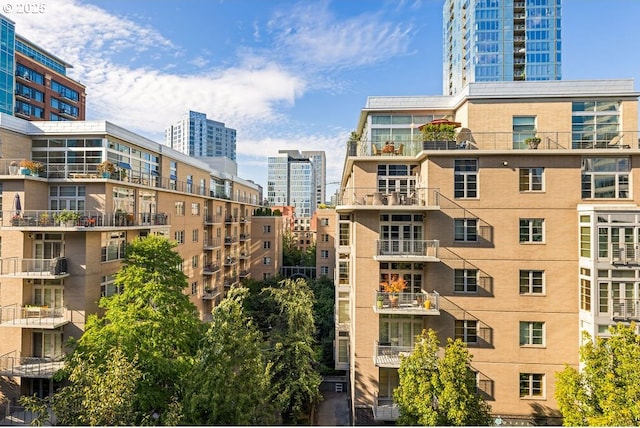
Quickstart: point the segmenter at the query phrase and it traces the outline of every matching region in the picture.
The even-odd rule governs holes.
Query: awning
[[[119,168],[127,169],[131,170],[132,169],[129,163],[123,162],[118,162],[117,164]]]

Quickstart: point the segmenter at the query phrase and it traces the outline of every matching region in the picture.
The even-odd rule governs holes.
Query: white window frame
[[[479,289],[478,284],[479,273],[478,269],[454,269],[454,293],[477,294]]]
[[[539,321],[519,321],[519,341],[521,347],[545,347],[545,322]]]
[[[520,270],[519,275],[519,294],[541,295],[545,295],[545,272],[542,270]]]
[[[545,218],[519,218],[519,242],[522,244],[540,244],[545,242]]]
[[[539,399],[545,397],[545,375],[541,373],[520,373],[519,378],[519,382],[520,398],[532,398]],[[535,384],[539,384],[539,388],[536,388]],[[535,391],[539,391],[538,393]]]
[[[468,344],[477,344],[479,337],[479,329],[477,320],[455,320],[454,333],[454,338],[459,339]]]
[[[458,218],[454,220],[454,242],[478,242],[478,237],[479,233],[478,226],[478,219],[472,218]],[[457,235],[457,230],[462,229],[462,235]]]
[[[478,159],[454,159],[454,198],[459,199],[477,199],[478,197],[479,186],[478,179]]]
[[[528,168],[520,168],[519,173],[519,188],[520,192],[544,192],[544,167],[530,167]]]

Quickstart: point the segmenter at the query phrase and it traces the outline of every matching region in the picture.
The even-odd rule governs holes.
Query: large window
[[[544,345],[544,322],[520,321],[520,346],[535,345]]]
[[[601,100],[599,101],[581,101],[572,103],[572,148],[576,149],[598,147],[605,147],[610,144],[615,137],[619,136],[620,116],[620,102],[608,100],[606,101]]]
[[[454,196],[457,198],[476,198],[478,195],[478,161],[475,159],[458,159],[454,161]]]
[[[51,186],[49,193],[49,206],[52,211],[68,209],[66,210],[80,211],[84,211],[85,207],[85,197],[86,193],[85,186],[68,186]]]
[[[617,198],[626,199],[630,197],[629,190],[630,160],[628,157],[605,157],[601,158],[584,158],[582,162],[582,198]]]
[[[118,260],[124,257],[126,242],[126,232],[108,232],[102,234],[102,255],[101,260],[104,262]]]
[[[522,192],[528,192],[543,191],[543,180],[544,168],[537,167],[539,168],[521,168],[519,171],[519,190]]]
[[[526,142],[524,141],[528,138],[534,137],[536,134],[536,116],[516,116],[512,118],[513,134],[513,148],[520,149],[528,148]]]
[[[519,224],[520,224],[519,229],[519,239],[520,243],[543,243],[544,234],[543,233],[544,219],[520,219]]]

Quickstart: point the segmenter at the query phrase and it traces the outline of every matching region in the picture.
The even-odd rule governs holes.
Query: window
[[[329,251],[327,250],[321,250],[321,258],[325,259],[329,258]]]
[[[591,281],[585,278],[580,278],[580,309],[588,311],[592,310],[591,309]]]
[[[263,273],[263,279],[266,280],[270,279],[272,275],[270,274],[272,273]]]
[[[471,242],[475,242],[478,240],[477,227],[477,219],[454,219],[454,241]]]
[[[599,147],[607,147],[616,136],[620,136],[621,108],[619,101],[609,100],[600,100],[596,101],[577,101],[572,103],[572,148],[575,149]]]
[[[329,268],[330,267],[322,265],[324,266],[320,266],[320,271],[321,275],[328,275],[329,273]]]
[[[329,235],[327,234],[322,234],[321,237],[321,242],[329,242]]]
[[[122,286],[116,286],[113,275],[109,275],[105,276],[102,276],[100,286],[101,293],[101,297],[109,297],[116,294],[120,294],[122,291]]]
[[[101,261],[104,262],[118,260],[124,257],[126,242],[126,232],[110,232],[102,234],[101,257]]]
[[[456,269],[454,273],[454,291],[461,293],[477,293],[478,289],[478,270],[474,269]]]
[[[263,265],[270,265],[271,263],[271,257],[263,257]]]
[[[519,231],[519,243],[543,243],[543,231],[544,219],[520,219],[519,224],[520,224]]]
[[[191,293],[192,295],[196,295],[198,292],[198,283],[199,282],[195,281],[191,283]]]
[[[271,225],[264,225],[263,228],[263,233],[271,233]]]
[[[585,158],[582,162],[582,198],[613,198],[626,199],[630,197],[629,192],[630,159],[627,157],[618,158],[610,157],[604,158]]]
[[[184,216],[185,214],[185,205],[184,201],[176,201],[175,204],[175,214],[179,216]]]
[[[322,218],[320,221],[321,226],[329,226],[329,219],[327,218]]]
[[[341,220],[339,224],[339,245],[342,246],[348,246],[350,242],[350,223],[347,221],[342,221],[342,217]]]
[[[455,320],[455,339],[459,339],[466,343],[478,343],[477,328],[477,320]]]
[[[198,266],[199,257],[196,255],[194,256],[192,256],[192,268],[197,268]]]
[[[476,159],[458,159],[454,161],[454,194],[455,198],[477,198],[477,174],[478,168]]]
[[[543,191],[543,180],[544,168],[521,168],[519,171],[519,190],[523,192],[528,192]]]
[[[520,378],[519,382],[520,386],[520,398],[535,397],[544,397],[544,374],[526,373],[520,373]]]
[[[516,116],[512,118],[513,140],[513,148],[521,149],[527,147],[525,140],[531,137],[535,137],[536,131],[536,124],[535,126],[536,116]]]
[[[192,203],[191,206],[191,214],[194,215],[200,215],[200,204],[198,203]]]
[[[270,249],[271,247],[271,241],[263,241],[263,249]]]
[[[184,244],[185,238],[185,232],[183,231],[175,231],[174,234],[174,238],[178,243],[179,244]]]
[[[521,270],[519,274],[520,294],[544,294],[544,271],[534,270]]]
[[[520,321],[520,346],[535,345],[544,345],[544,323],[542,322]]]
[[[54,211],[67,209],[74,211],[85,211],[85,199],[86,191],[85,186],[51,186],[49,190],[49,208]]]
[[[194,229],[193,231],[192,229],[192,241],[194,242],[198,242],[199,240],[199,231],[198,229]]]

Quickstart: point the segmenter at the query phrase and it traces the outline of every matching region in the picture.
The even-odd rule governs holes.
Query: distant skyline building
[[[316,186],[316,206],[326,203],[325,197],[326,187],[326,155],[324,151],[301,151],[302,156],[307,156],[313,163],[315,172]]]
[[[196,112],[190,110],[179,120],[165,129],[165,144],[170,147],[178,151],[193,157],[226,157],[236,162],[236,139],[237,133],[235,129],[226,127],[224,123],[208,119],[205,113]]]
[[[443,11],[443,31],[444,35],[443,64],[443,95],[457,95],[463,87],[472,82],[561,80],[561,0],[445,0]]]
[[[14,22],[0,14],[0,112],[29,120],[65,121],[72,120],[85,120],[86,94],[85,86],[70,78],[66,74],[71,65],[16,33]]]
[[[316,167],[311,157],[296,150],[280,150],[277,156],[268,157],[267,200],[270,205],[290,205],[294,207],[296,217],[311,217],[317,208],[317,200]]]

